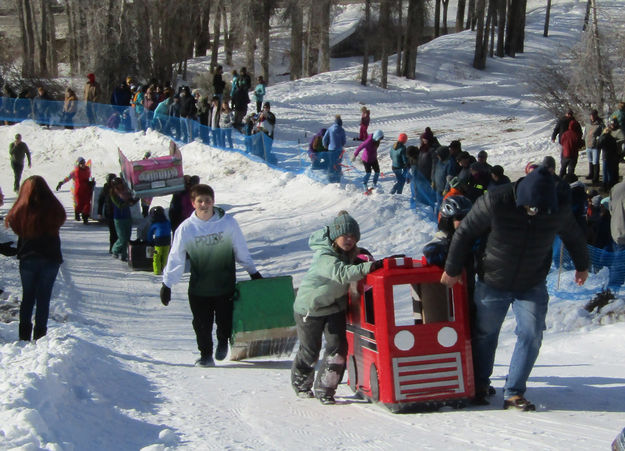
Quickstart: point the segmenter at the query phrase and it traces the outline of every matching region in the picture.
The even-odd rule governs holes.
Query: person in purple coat
[[[370,191],[368,184],[372,169],[374,170],[373,183],[373,187],[372,189],[376,187],[380,172],[377,156],[377,150],[384,135],[381,130],[376,130],[373,134],[369,135],[366,140],[358,146],[352,158],[353,162],[361,151],[362,151],[361,159],[364,165],[366,174],[363,178],[363,182],[365,191]]]

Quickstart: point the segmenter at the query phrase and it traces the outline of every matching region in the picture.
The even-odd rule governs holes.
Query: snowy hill
[[[572,272],[552,273],[548,279],[551,301],[542,351],[529,381],[527,397],[538,405],[535,414],[501,411],[503,386],[515,338],[513,317],[508,317],[503,327],[492,381],[498,392],[489,406],[397,416],[354,397],[345,383],[339,386],[337,406],[322,406],[318,401],[295,398],[290,385],[290,358],[257,359],[241,362],[224,361],[209,369],[193,367],[197,353],[186,293],[186,278],[172,290],[172,303],[164,308],[157,297],[161,278],[145,272],[133,272],[107,254],[108,232],[105,227],[74,222],[71,197],[67,184],[58,195],[70,215],[61,233],[64,260],[53,293],[48,336],[35,343],[17,343],[17,321],[0,326],[0,449],[100,450],[229,449],[415,449],[506,449],[585,450],[606,449],[625,424],[624,324],[607,315],[590,315],[581,308],[607,281],[606,271],[591,275],[585,287],[574,286]],[[419,48],[417,81],[391,77],[388,90],[358,84],[359,67],[352,61],[333,61],[333,72],[293,82],[281,82],[269,87],[267,98],[278,118],[277,135],[282,171],[238,152],[224,152],[195,142],[182,147],[185,174],[197,174],[216,191],[216,203],[234,215],[243,230],[255,262],[263,275],[291,274],[297,287],[313,256],[307,246],[309,234],[325,225],[341,209],[347,210],[361,223],[361,244],[378,257],[401,253],[417,257],[436,229],[428,209],[410,210],[408,194],[391,196],[390,158],[382,150],[383,192],[363,197],[357,183],[363,167],[346,167],[345,184],[324,186],[303,173],[305,158],[299,153],[310,136],[340,113],[350,134],[356,136],[361,102],[372,109],[371,130],[382,129],[387,137],[382,146],[387,150],[399,132],[408,132],[410,145],[428,125],[444,144],[459,138],[467,151],[488,150],[491,164],[501,164],[509,174],[519,174],[527,163],[558,152],[548,139],[554,119],[536,107],[526,83],[530,68],[578,40],[586,4],[563,2],[552,7],[551,38],[542,38],[544,9],[534,9],[527,17],[526,52],[515,59],[489,59],[484,73],[471,68],[474,35],[470,31],[443,37]],[[7,144],[20,132],[33,153],[33,167],[23,175],[41,174],[52,187],[68,173],[78,155],[90,159],[99,185],[107,173],[119,171],[116,151],[119,146],[132,159],[140,159],[147,149],[156,155],[166,154],[168,139],[156,133],[121,134],[103,129],[46,130],[30,122],[0,127],[0,142]],[[0,287],[5,290],[0,306],[15,306],[21,294],[17,260],[0,257]],[[0,213],[4,216],[16,198],[11,192],[12,172],[7,158],[0,160],[0,179],[6,198]],[[152,204],[168,206],[169,198],[161,197]],[[616,305],[623,307],[622,291]]]

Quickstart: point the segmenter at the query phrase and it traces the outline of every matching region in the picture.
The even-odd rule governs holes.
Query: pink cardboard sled
[[[174,142],[170,141],[169,155],[160,157],[151,157],[146,159],[135,161],[131,161],[123,154],[122,150],[118,148],[119,158],[123,176],[125,181],[129,187],[133,197],[151,197],[170,194],[184,190],[184,184],[182,164],[182,155]]]

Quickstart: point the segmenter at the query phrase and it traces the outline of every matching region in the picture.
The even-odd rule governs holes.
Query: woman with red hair
[[[41,176],[31,176],[23,182],[15,203],[5,218],[5,226],[10,227],[19,238],[17,254],[23,293],[20,309],[19,340],[30,341],[32,332],[34,341],[46,335],[50,299],[53,287],[62,259],[59,231],[66,218],[65,210]],[[36,303],[34,332],[32,322],[32,313]]]

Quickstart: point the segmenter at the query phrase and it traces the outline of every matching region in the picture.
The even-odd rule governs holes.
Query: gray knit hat
[[[336,240],[339,236],[348,234],[353,236],[358,242],[360,238],[360,231],[359,226],[356,220],[352,217],[345,211],[341,211],[329,226],[329,237],[331,241]]]

